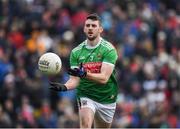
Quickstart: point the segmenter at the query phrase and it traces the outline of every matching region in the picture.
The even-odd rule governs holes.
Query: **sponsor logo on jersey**
[[[96,73],[100,73],[101,67],[102,66],[102,62],[88,62],[89,63],[85,63],[83,66],[87,72]]]

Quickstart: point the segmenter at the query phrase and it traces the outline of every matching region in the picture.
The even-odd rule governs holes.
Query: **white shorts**
[[[101,119],[107,123],[111,123],[113,121],[113,117],[115,112],[116,107],[116,103],[106,104],[102,104],[92,100],[88,98],[82,97],[84,98],[80,98],[79,108],[83,108],[87,107],[91,109],[92,109],[92,110],[96,116],[97,114]]]

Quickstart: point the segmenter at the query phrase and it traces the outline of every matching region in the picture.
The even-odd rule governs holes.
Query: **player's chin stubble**
[[[97,37],[98,36],[88,37],[87,35],[88,40],[92,41],[96,39]]]

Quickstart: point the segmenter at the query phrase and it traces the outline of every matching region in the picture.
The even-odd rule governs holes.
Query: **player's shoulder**
[[[112,45],[113,44],[108,41],[102,38],[102,40],[101,45],[106,49],[111,50],[116,48]]]
[[[72,50],[72,52],[77,52],[83,48],[85,44],[85,41],[81,43]]]

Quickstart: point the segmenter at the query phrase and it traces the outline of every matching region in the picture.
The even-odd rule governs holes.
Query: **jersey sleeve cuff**
[[[114,64],[107,62],[101,62],[103,63],[111,65],[112,67],[116,66]]]
[[[78,66],[71,66],[71,69],[78,68]]]

